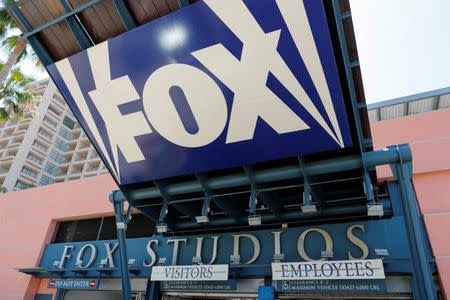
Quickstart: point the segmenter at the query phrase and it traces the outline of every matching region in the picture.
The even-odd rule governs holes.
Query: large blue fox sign
[[[154,21],[53,64],[48,68],[57,85],[118,182],[123,185],[318,152],[334,150],[351,146],[351,138],[337,69],[323,4],[316,0],[204,0]]]

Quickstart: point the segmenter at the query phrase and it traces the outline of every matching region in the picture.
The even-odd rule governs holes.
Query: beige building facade
[[[35,111],[26,111],[23,118],[19,121],[8,121],[0,126],[0,185],[8,191],[21,190],[36,186],[44,185],[92,176],[108,172],[97,153],[81,128],[56,87],[50,79],[46,79],[33,83],[31,87],[38,96],[38,105]]]

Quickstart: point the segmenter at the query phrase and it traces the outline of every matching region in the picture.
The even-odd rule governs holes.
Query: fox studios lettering
[[[322,1],[260,0],[205,0],[88,49],[80,53],[49,66],[48,70],[119,184],[128,184],[304,154],[339,149],[352,146],[339,78]],[[273,148],[274,141],[279,147]]]
[[[191,281],[228,280],[228,263],[234,263],[231,258],[236,257],[240,258],[239,265],[249,265],[255,263],[270,264],[274,257],[278,257],[283,253],[288,253],[287,261],[303,261],[299,263],[280,262],[272,264],[274,280],[290,280],[316,278],[331,279],[359,278],[363,279],[380,278],[384,273],[381,261],[368,259],[369,253],[369,247],[365,240],[365,226],[373,227],[367,224],[333,225],[332,233],[321,227],[290,229],[279,231],[266,230],[254,233],[236,233],[208,236],[194,236],[175,238],[166,238],[162,237],[145,239],[134,239],[135,244],[130,248],[136,251],[128,253],[135,267],[151,270],[152,280],[169,281],[189,280]],[[58,269],[78,269],[115,268],[118,254],[118,247],[115,241],[72,244],[52,244],[45,254],[42,265],[57,266]],[[339,254],[339,259],[349,259],[344,261],[327,261],[319,256],[322,251],[333,251]],[[333,234],[339,239],[339,246],[335,247],[333,240]],[[291,250],[291,245],[296,245],[295,254]],[[163,259],[165,265],[157,265]],[[192,265],[194,261],[199,265]]]

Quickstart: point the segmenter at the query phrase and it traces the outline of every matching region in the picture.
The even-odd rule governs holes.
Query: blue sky
[[[371,103],[400,97],[450,86],[450,0],[350,0],[357,43],[367,103]],[[39,78],[45,77],[45,74],[38,73],[30,63],[24,62],[23,71]],[[0,53],[0,58],[5,59],[4,53]]]
[[[409,95],[450,86],[450,0],[350,0],[359,56],[367,102],[371,103]]]

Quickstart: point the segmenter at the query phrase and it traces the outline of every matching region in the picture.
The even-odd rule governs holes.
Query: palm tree
[[[31,49],[26,40],[15,34],[16,32],[20,32],[14,21],[7,12],[6,8],[8,0],[0,0],[0,36],[1,44],[8,50],[9,54],[7,61],[0,65],[0,121],[5,121],[9,119],[19,119],[23,114],[24,109],[32,110],[34,100],[34,94],[27,89],[28,84],[33,81],[32,78],[23,75],[17,68],[13,69],[15,65],[27,57],[33,59],[38,67],[42,65],[35,54]]]
[[[12,70],[4,83],[0,85],[0,121],[6,121],[11,119],[18,120],[23,116],[24,111],[33,111],[35,104],[34,100],[35,98],[35,94],[28,87],[33,80],[33,78],[23,75],[18,68],[12,69]],[[0,64],[0,69],[4,66]]]
[[[23,59],[28,58],[33,60],[38,68],[43,68],[43,66],[38,58],[31,48],[28,44],[26,40],[19,35],[11,34],[13,32],[19,32],[19,29],[13,19],[11,18],[6,9],[7,5],[6,4],[7,0],[0,0],[0,40],[2,40],[2,46],[8,49],[9,55],[7,60],[4,64],[3,68],[0,72],[0,84],[4,82],[8,76],[15,64],[21,62]]]

